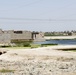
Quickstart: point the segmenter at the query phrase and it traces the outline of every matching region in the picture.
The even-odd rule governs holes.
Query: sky
[[[4,30],[22,30],[37,31],[45,31],[43,32],[50,31],[67,31],[76,30],[76,0],[0,0],[0,28]]]

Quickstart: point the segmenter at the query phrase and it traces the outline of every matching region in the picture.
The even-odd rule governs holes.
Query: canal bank
[[[44,38],[47,40],[54,39],[76,39],[76,36],[45,36]]]

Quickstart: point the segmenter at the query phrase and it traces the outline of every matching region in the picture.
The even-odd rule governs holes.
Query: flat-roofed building
[[[17,30],[19,31],[10,30],[2,31],[0,28],[0,43],[10,43],[16,41],[31,41],[29,40],[38,41],[43,41],[44,37],[44,34],[41,32],[37,32],[25,31]]]

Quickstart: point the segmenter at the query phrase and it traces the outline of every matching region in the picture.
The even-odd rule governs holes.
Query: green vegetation
[[[0,48],[6,48],[19,49],[25,49],[32,48],[45,47],[57,45],[59,44],[32,44],[28,45],[22,44],[18,44],[15,46],[3,46]]]
[[[41,47],[45,47],[50,46],[59,45],[57,44],[41,44]]]
[[[30,49],[32,47],[5,47],[7,48],[16,50],[14,49]]]
[[[15,47],[31,47],[30,42],[24,42],[22,43],[15,43]]]
[[[76,40],[74,39],[55,39],[58,40]]]
[[[67,36],[69,35],[64,35],[64,33],[62,34],[55,32],[45,32],[44,36]]]
[[[18,49],[29,48],[33,48],[44,47],[56,45],[58,44],[33,44],[32,41],[27,41],[19,40],[15,40],[11,42],[13,43],[12,44],[6,45],[4,45],[0,46],[2,48],[9,48]]]
[[[16,70],[11,70],[3,69],[1,70],[0,71],[2,73],[13,72]]]
[[[45,36],[68,36],[66,35],[61,35],[49,34],[45,34]]]
[[[1,45],[0,48],[12,47],[10,45]]]
[[[20,40],[12,40],[11,42],[15,44],[15,47],[31,47],[31,45],[29,45],[33,42],[32,41],[28,41]]]
[[[37,48],[42,46],[38,44],[31,44],[31,48]]]
[[[27,48],[31,47],[31,45],[32,41],[16,41],[11,44],[5,45],[5,44],[0,46],[2,48],[25,48],[23,47]]]
[[[59,49],[57,50],[68,51],[72,51],[76,52],[76,48],[71,48],[73,49]]]
[[[44,35],[47,36],[72,36],[72,32],[67,31],[66,33],[66,31],[62,32],[57,32],[53,31],[55,32],[45,32]]]
[[[76,52],[76,50],[72,50],[70,51]]]

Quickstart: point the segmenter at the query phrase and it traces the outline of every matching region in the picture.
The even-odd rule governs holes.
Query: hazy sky
[[[0,0],[0,28],[4,30],[8,30],[6,29],[12,30],[10,29],[14,30],[12,29],[17,30],[23,30],[21,29],[25,30],[38,31],[57,31],[72,30],[76,30],[76,0]]]

